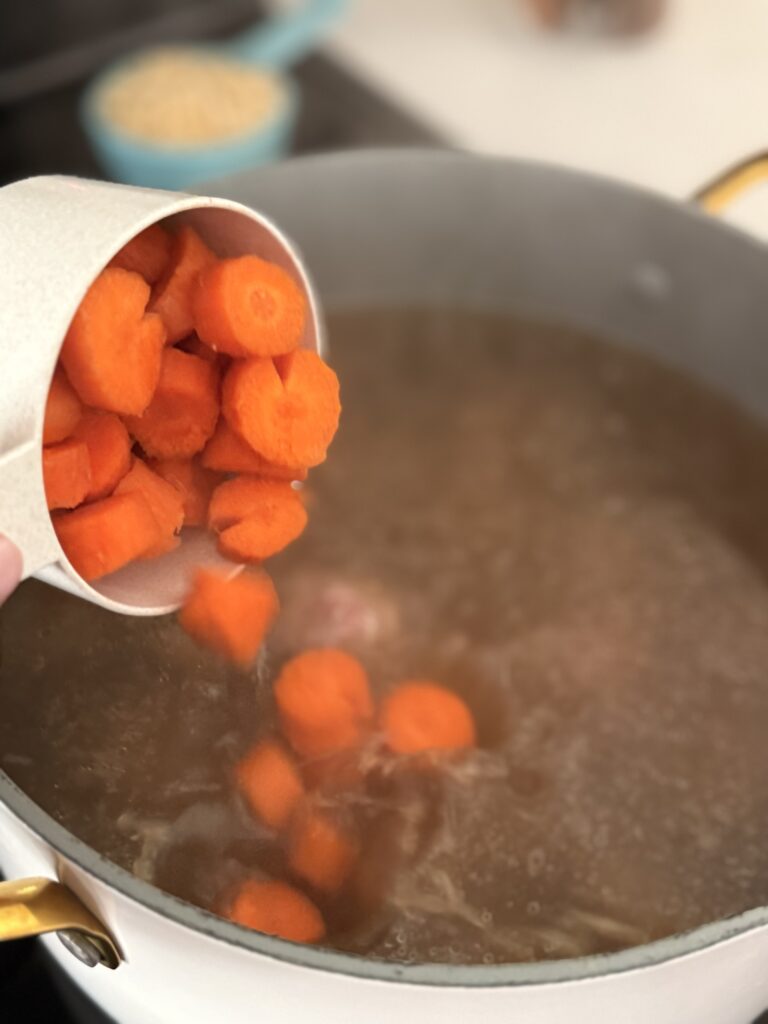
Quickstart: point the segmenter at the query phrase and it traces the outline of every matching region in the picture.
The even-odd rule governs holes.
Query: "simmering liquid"
[[[283,871],[279,844],[247,812],[233,789],[232,768],[245,749],[275,726],[270,684],[285,658],[314,645],[340,645],[363,659],[378,694],[404,678],[431,678],[461,692],[478,718],[481,747],[444,771],[401,776],[381,770],[365,791],[339,798],[362,831],[362,867],[342,898],[321,901],[333,947],[383,959],[461,963],[522,961],[616,950],[768,903],[768,527],[768,434],[765,428],[689,379],[636,354],[563,330],[481,315],[372,312],[331,318],[332,349],[344,399],[343,425],[329,459],[308,481],[310,525],[304,537],[271,563],[284,613],[255,671],[245,675],[198,651],[171,620],[121,619],[33,581],[23,585],[1,614],[0,766],[54,817],[114,861],[183,898],[214,911],[242,877]]]

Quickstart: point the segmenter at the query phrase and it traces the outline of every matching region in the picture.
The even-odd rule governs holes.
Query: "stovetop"
[[[68,981],[61,972],[47,957],[37,940],[25,940],[0,945],[0,1018],[4,1024],[114,1024],[114,1022]]]

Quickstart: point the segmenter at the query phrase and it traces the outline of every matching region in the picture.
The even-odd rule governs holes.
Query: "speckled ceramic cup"
[[[76,573],[61,549],[48,512],[44,492],[41,455],[45,402],[59,352],[73,315],[92,281],[116,252],[139,231],[160,220],[191,224],[221,257],[254,253],[284,267],[305,291],[309,311],[302,345],[321,350],[321,331],[316,297],[296,250],[272,223],[251,209],[227,200],[165,192],[64,177],[37,177],[0,188],[0,264],[3,268],[0,298],[0,529],[23,552],[23,577],[34,576],[112,610],[133,615],[155,615],[173,611],[181,601],[192,567],[217,560],[216,550],[206,530],[184,530],[179,548],[159,558],[136,562],[90,585]]]

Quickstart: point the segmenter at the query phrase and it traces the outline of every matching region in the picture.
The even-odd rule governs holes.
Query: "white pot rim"
[[[0,768],[0,799],[17,819],[65,859],[142,908],[212,939],[291,965],[364,980],[422,986],[487,989],[563,984],[638,971],[695,954],[757,929],[768,927],[768,907],[759,908],[654,942],[615,953],[523,964],[458,966],[438,964],[412,965],[386,962],[280,940],[243,928],[160,890],[104,857],[62,826],[31,799]]]

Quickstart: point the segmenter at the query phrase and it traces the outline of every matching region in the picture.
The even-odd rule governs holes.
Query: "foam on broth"
[[[246,677],[199,652],[171,621],[120,618],[32,581],[23,585],[1,614],[0,766],[55,818],[108,857],[183,898],[215,910],[228,887],[250,872],[281,870],[273,837],[247,814],[232,790],[231,765],[274,722],[269,686],[283,660],[308,646],[339,644],[362,657],[379,692],[403,677],[431,677],[461,691],[478,715],[482,748],[441,776],[405,781],[385,775],[349,809],[365,824],[365,866],[351,896],[322,905],[330,924],[329,945],[370,956],[408,961],[500,962],[569,956],[624,948],[768,902],[768,786],[764,785],[768,726],[768,432],[720,398],[646,358],[564,330],[464,312],[367,313],[331,317],[331,344],[344,398],[342,428],[329,460],[309,480],[310,526],[305,536],[271,565],[285,611],[257,670]]]

